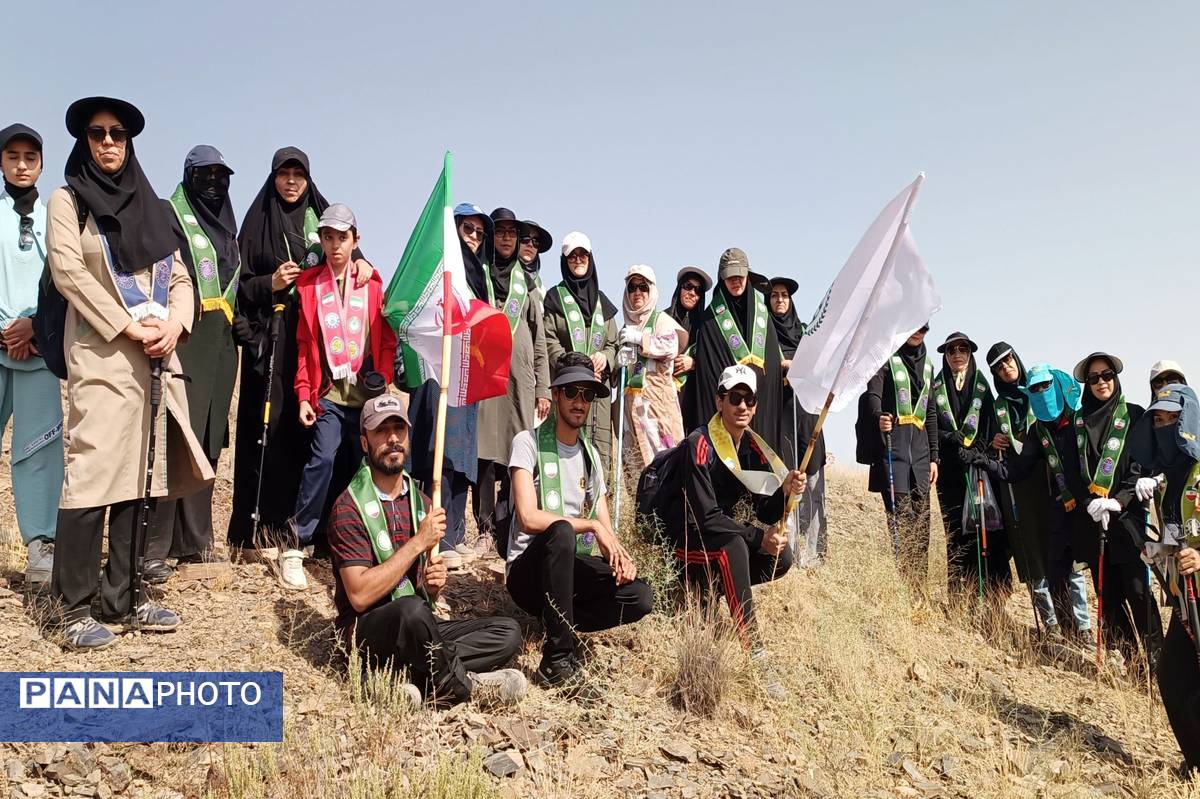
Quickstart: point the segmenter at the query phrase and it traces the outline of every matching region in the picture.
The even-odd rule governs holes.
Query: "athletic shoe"
[[[401,692],[407,701],[408,709],[411,712],[419,711],[422,707],[423,703],[423,697],[419,687],[411,683],[405,682],[400,687]]]
[[[280,554],[280,581],[283,588],[291,590],[304,590],[308,588],[307,577],[303,567],[304,553],[296,549],[287,549]]]
[[[1093,628],[1089,627],[1077,631],[1075,635],[1076,641],[1084,648],[1093,652],[1097,647],[1097,639]]]
[[[453,549],[440,550],[440,557],[443,561],[448,571],[456,571],[463,569],[463,559],[460,553]]]
[[[53,563],[54,543],[44,538],[36,538],[27,545],[27,565],[25,573],[25,581],[27,585],[34,586],[40,585],[46,582],[51,578]]]
[[[166,582],[172,575],[175,571],[164,560],[158,559],[151,559],[144,561],[142,569],[142,578],[145,583],[152,584],[160,584]]]
[[[477,558],[491,558],[498,557],[493,537],[490,533],[487,534],[481,533],[476,540],[472,551]]]
[[[580,668],[572,656],[568,655],[552,659],[544,656],[535,675],[537,682],[545,687],[559,687],[579,678]]]
[[[66,644],[68,648],[78,651],[94,651],[106,648],[117,642],[117,638],[112,632],[89,616],[69,625],[65,632]]]
[[[494,671],[478,673],[468,672],[468,677],[471,684],[471,699],[482,707],[512,706],[518,703],[528,692],[529,682],[522,672],[516,669],[502,669]]]
[[[469,564],[476,560],[478,556],[472,547],[467,546],[465,543],[460,543],[453,548],[461,557],[464,564]]]
[[[151,632],[172,632],[183,623],[177,614],[151,600],[147,600],[137,607],[137,623],[137,630]],[[103,618],[104,623],[126,631],[135,629],[128,615],[115,619]]]
[[[777,703],[786,701],[788,695],[771,664],[769,657],[764,649],[760,648],[751,652],[751,659],[758,671],[762,686],[769,699]]]

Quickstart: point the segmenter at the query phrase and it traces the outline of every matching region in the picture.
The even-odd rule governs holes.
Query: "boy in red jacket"
[[[397,338],[383,317],[383,286],[378,272],[374,272],[365,286],[355,288],[353,279],[347,281],[353,252],[360,240],[353,212],[343,204],[332,204],[323,213],[317,226],[325,259],[314,268],[305,270],[295,283],[300,309],[297,333],[297,368],[295,382],[301,424],[313,431],[311,451],[303,472],[292,521],[296,539],[280,555],[281,579],[284,588],[301,589],[308,587],[303,565],[303,550],[311,541],[326,508],[327,498],[339,496],[363,458],[359,429],[361,409],[368,398],[383,391],[392,380]]]

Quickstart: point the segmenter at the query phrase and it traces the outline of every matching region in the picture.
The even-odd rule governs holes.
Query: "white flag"
[[[816,311],[794,355],[787,377],[803,409],[818,414],[830,393],[834,396],[830,411],[838,411],[857,398],[869,380],[909,336],[927,322],[942,305],[932,280],[918,253],[907,224],[912,202],[923,180],[923,173],[884,208],[851,254]]]

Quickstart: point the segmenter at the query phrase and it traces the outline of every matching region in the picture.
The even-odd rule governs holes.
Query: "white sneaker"
[[[303,567],[304,554],[301,550],[293,549],[287,549],[280,554],[280,580],[283,587],[290,590],[304,590],[308,588],[307,577]]]
[[[27,585],[40,585],[50,580],[53,566],[53,554],[54,546],[53,542],[42,538],[36,538],[27,545],[27,565],[25,573],[25,580]]]
[[[464,564],[468,564],[471,563],[477,559],[477,554],[473,548],[464,543],[460,543],[453,548],[461,557]]]
[[[440,550],[440,557],[444,562],[448,571],[456,571],[463,568],[463,558],[459,552],[454,549]]]

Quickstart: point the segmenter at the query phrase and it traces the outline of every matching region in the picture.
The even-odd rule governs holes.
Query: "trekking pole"
[[[623,458],[624,398],[627,369],[623,363],[620,368],[617,400],[618,404],[617,436],[616,443],[617,452],[614,462],[615,467],[614,476],[615,490],[613,522],[614,528],[619,527],[623,476]]]
[[[893,464],[892,440],[891,433],[887,432],[884,436],[886,451],[886,463],[890,503],[889,524],[889,530],[891,535],[895,560],[899,563],[901,546],[897,515],[895,486]]]
[[[282,303],[275,303],[273,307],[269,327],[270,344],[266,377],[266,386],[263,404],[263,416],[261,432],[257,443],[260,447],[260,454],[254,510],[252,514],[252,531],[251,544],[257,548],[259,541],[258,534],[261,521],[260,505],[271,409],[271,392],[274,379],[277,348],[277,344],[280,336],[284,312],[287,307]]]
[[[131,536],[131,578],[129,600],[130,627],[135,631],[141,628],[137,610],[141,604],[144,546],[148,537],[151,512],[157,424],[158,412],[161,402],[162,358],[152,358],[150,364],[150,405],[151,409],[143,496],[139,509],[137,522]]]
[[[1104,567],[1107,533],[1109,521],[1109,514],[1106,510],[1100,518],[1101,532],[1099,551],[1097,602],[1097,629],[1096,660],[1097,669],[1101,666],[1102,661],[1104,624],[1103,617]]]
[[[798,464],[800,456],[799,450],[798,431],[798,424],[797,419],[801,407],[794,393],[793,394],[792,410],[793,445],[793,462]],[[797,546],[800,527],[800,520],[801,510],[800,503],[797,503],[795,508],[793,521],[795,538],[791,542],[794,552]],[[807,534],[806,530],[805,555],[808,555]],[[805,559],[801,558],[802,564]]]
[[[1042,626],[1036,597],[1031,580],[1027,579],[1026,583],[1030,598],[1035,622],[1035,629],[1040,637],[1042,634]],[[1019,509],[1011,483],[1005,482],[1013,517],[1014,533],[1021,529]],[[1026,562],[1028,570],[1031,562],[1023,535],[1017,534],[1017,538],[1023,554],[1023,558]],[[1000,450],[999,458],[1003,463],[1005,452]]]
[[[979,597],[982,603],[984,598],[985,580],[985,574],[984,570],[987,562],[987,548],[986,525],[984,517],[984,491],[983,478],[977,473],[976,485],[977,491],[977,554]]]

